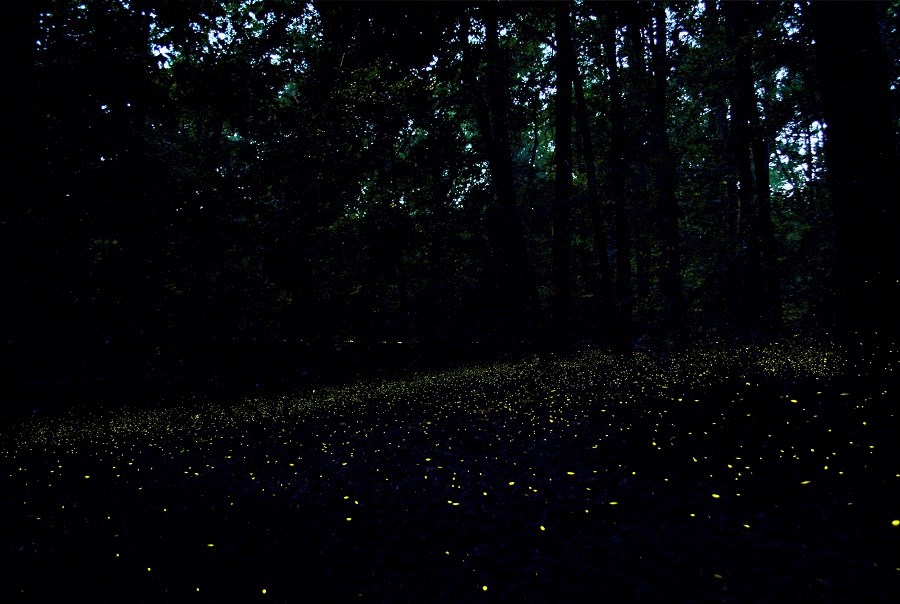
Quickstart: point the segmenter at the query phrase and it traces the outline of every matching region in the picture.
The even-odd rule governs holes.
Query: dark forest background
[[[364,371],[594,345],[622,351],[665,348],[699,338],[751,339],[800,334],[833,340],[857,353],[882,350],[895,336],[898,109],[900,98],[900,6],[897,2],[353,3],[268,1],[42,0],[5,7],[6,191],[3,212],[6,383],[24,393],[85,385],[140,387],[276,387]]]

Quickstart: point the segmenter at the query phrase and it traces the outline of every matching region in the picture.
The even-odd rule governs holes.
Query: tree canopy
[[[12,381],[140,379],[170,383],[198,380],[280,382],[335,366],[449,358],[594,344],[623,350],[705,334],[741,338],[776,332],[837,333],[842,342],[894,341],[890,308],[897,295],[895,169],[900,99],[900,4],[795,2],[349,3],[276,1],[42,0],[11,10],[6,209],[8,332],[4,344]]]

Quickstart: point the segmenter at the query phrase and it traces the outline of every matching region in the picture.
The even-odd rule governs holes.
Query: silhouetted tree
[[[896,338],[898,231],[895,173],[898,164],[884,53],[882,49],[879,22],[884,10],[883,3],[815,3],[814,8],[817,54],[827,128],[825,142],[828,181],[834,207],[837,231],[837,257],[836,276],[839,298],[839,332],[843,343],[854,353],[871,352]]]

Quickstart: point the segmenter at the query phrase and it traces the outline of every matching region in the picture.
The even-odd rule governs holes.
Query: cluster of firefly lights
[[[753,420],[753,411],[742,407],[739,419],[731,409],[767,376],[794,375],[814,381],[831,377],[841,360],[832,350],[786,344],[736,348],[717,346],[694,349],[661,360],[641,353],[626,358],[592,350],[570,358],[549,358],[457,368],[392,380],[366,381],[271,399],[252,398],[235,405],[194,398],[164,409],[131,409],[32,419],[1,436],[2,456],[12,482],[21,488],[23,509],[35,523],[57,516],[71,499],[60,484],[70,485],[67,468],[96,467],[82,479],[106,482],[104,489],[138,489],[162,469],[189,482],[213,475],[233,486],[226,498],[230,507],[249,497],[303,497],[301,485],[340,497],[338,509],[363,510],[359,496],[345,494],[362,474],[360,465],[375,484],[392,484],[398,476],[420,474],[422,484],[444,484],[418,493],[433,497],[444,492],[449,510],[468,504],[476,493],[488,499],[494,492],[514,490],[520,497],[534,497],[554,481],[574,480],[577,474],[616,473],[630,478],[652,469],[641,464],[643,458],[611,457],[613,466],[584,470],[581,459],[554,459],[539,472],[528,464],[536,447],[566,440],[581,443],[589,450],[615,451],[618,442],[638,434],[650,449],[682,456],[689,449],[696,452],[677,462],[663,482],[680,480],[685,465],[698,464],[722,487],[706,495],[714,500],[742,496],[736,485],[753,473],[763,456],[786,464],[819,454],[824,473],[849,471],[835,451],[797,450],[792,444],[769,433],[764,451],[737,450],[728,460],[712,459],[703,448],[727,422]],[[832,432],[818,417],[818,403],[783,392],[778,403],[801,413],[785,413],[785,420]],[[696,394],[728,378],[739,385],[731,401],[705,401]],[[570,501],[589,515],[592,505],[605,507],[627,505],[612,493],[599,497],[586,485],[586,498]],[[683,432],[678,420],[680,409],[702,409],[704,420]],[[381,466],[378,459],[398,459],[403,468]],[[867,447],[874,456],[876,444],[850,442],[850,447]],[[357,514],[341,513],[342,522],[352,523]],[[549,528],[538,521],[534,529],[543,534]],[[864,418],[866,400],[855,404]],[[805,476],[798,485],[808,486],[813,480]],[[46,463],[33,463],[36,451]],[[426,451],[418,460],[411,452]],[[887,519],[896,528],[900,519]],[[548,467],[559,474],[547,476]],[[749,531],[750,520],[741,523]]]

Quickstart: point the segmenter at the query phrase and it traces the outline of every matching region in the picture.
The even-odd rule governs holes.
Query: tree
[[[501,330],[504,346],[515,345],[533,338],[533,331],[538,328],[534,275],[526,245],[524,229],[517,202],[508,116],[509,106],[509,83],[505,57],[499,42],[500,18],[497,5],[491,4],[483,6],[485,40],[484,47],[485,64],[482,82],[478,80],[474,46],[470,42],[465,51],[467,64],[464,69],[474,100],[472,107],[484,145],[490,172],[495,204],[489,209],[488,233],[500,255],[497,287],[504,315],[501,320]],[[464,28],[464,39],[469,37],[468,28]]]
[[[569,340],[570,284],[570,210],[572,183],[572,89],[574,77],[573,69],[575,65],[572,41],[570,8],[568,3],[562,2],[556,4],[556,81],[555,149],[556,157],[555,202],[553,212],[553,260],[552,265],[553,287],[553,318],[558,340],[563,344]]]
[[[896,340],[898,289],[897,260],[898,256],[896,187],[892,180],[897,164],[896,147],[884,56],[880,43],[879,21],[885,8],[881,3],[816,3],[814,13],[817,57],[827,129],[825,143],[828,183],[835,211],[837,254],[836,276],[839,300],[838,328],[841,342],[856,356],[879,351]]]
[[[655,176],[661,227],[661,239],[663,247],[663,263],[660,280],[664,303],[664,323],[675,334],[682,334],[686,311],[683,294],[679,226],[680,213],[676,196],[675,170],[669,143],[667,120],[669,113],[667,94],[669,67],[667,57],[667,32],[665,6],[657,2],[654,6],[654,35],[651,44],[651,53],[654,75],[654,84],[652,90],[653,107],[651,113],[653,120],[653,132],[656,159]]]
[[[369,346],[372,362],[379,342],[415,342],[423,357],[445,348],[464,356],[478,341],[495,352],[590,342],[628,352],[637,341],[711,332],[743,336],[784,329],[816,329],[828,316],[831,267],[839,268],[842,333],[873,339],[889,319],[872,300],[896,295],[889,233],[896,216],[885,179],[895,160],[890,109],[876,41],[881,8],[812,8],[806,3],[484,3],[197,2],[60,1],[17,7],[8,37],[12,85],[7,115],[8,197],[4,219],[16,321],[6,345],[13,365],[43,373],[148,376],[148,380],[256,384],[255,375],[281,376],[329,355],[337,369],[347,351]],[[821,149],[822,123],[828,126],[829,186],[838,217],[836,264]],[[823,69],[817,78],[811,56],[814,37]],[[848,18],[848,36],[833,23]]]
[[[585,91],[585,78],[578,66],[576,53],[572,52],[570,57],[575,101],[575,114],[580,154],[587,183],[587,191],[586,202],[590,219],[590,230],[593,246],[594,257],[599,278],[593,280],[597,285],[591,295],[596,302],[591,309],[593,314],[598,317],[601,333],[610,333],[610,326],[617,325],[613,288],[613,278],[609,259],[608,242],[608,227],[606,214],[598,183],[598,172],[592,125],[588,109]]]
[[[732,164],[737,185],[738,215],[738,240],[743,248],[739,255],[742,274],[741,293],[735,297],[737,322],[739,331],[759,329],[771,331],[780,327],[781,315],[772,233],[769,170],[769,145],[759,113],[756,90],[756,80],[752,66],[755,32],[751,26],[751,5],[740,3],[723,3],[732,66],[730,139]]]
[[[633,345],[633,292],[631,262],[632,248],[631,244],[630,223],[626,200],[626,175],[627,171],[625,122],[622,97],[622,90],[617,57],[614,21],[614,13],[608,6],[604,13],[604,22],[601,27],[601,37],[605,65],[608,75],[610,104],[610,122],[611,126],[609,152],[610,156],[610,195],[613,199],[616,258],[616,270],[617,320],[616,347],[622,351],[630,351]]]

